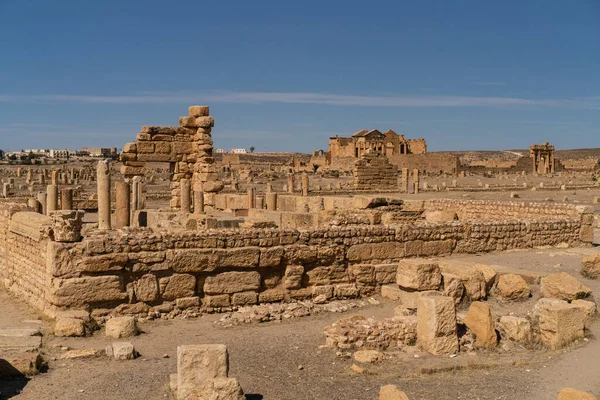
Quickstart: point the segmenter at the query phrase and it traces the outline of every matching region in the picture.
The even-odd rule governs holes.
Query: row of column
[[[132,183],[124,182],[117,182],[115,186],[116,193],[116,213],[115,217],[116,228],[120,229],[131,225],[131,218],[135,211],[143,209],[142,185],[142,181],[141,177],[137,176],[132,179]],[[98,210],[98,228],[104,230],[112,229],[111,212],[111,183],[110,166],[108,160],[98,161],[97,170],[97,188]]]

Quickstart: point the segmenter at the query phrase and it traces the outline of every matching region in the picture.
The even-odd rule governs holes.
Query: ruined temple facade
[[[551,173],[555,172],[555,147],[547,142],[542,143],[544,144],[538,145],[534,144],[530,145],[530,156],[532,159],[532,163],[533,173],[544,174]]]
[[[341,137],[337,136],[330,138],[328,155],[331,159],[339,157],[345,157],[362,158],[366,151],[370,149],[378,154],[389,156],[399,154],[421,154],[426,153],[427,147],[425,139],[405,139],[403,135],[398,134],[392,130],[382,133],[375,129],[369,131],[365,130],[358,131],[350,137]]]

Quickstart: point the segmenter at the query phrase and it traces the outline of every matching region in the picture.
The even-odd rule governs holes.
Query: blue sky
[[[447,150],[528,148],[529,144],[550,141],[560,149],[600,146],[600,0],[410,1],[210,1],[105,0],[100,2],[62,0],[56,1],[0,0],[0,149],[99,146],[119,147],[133,140],[142,125],[174,125],[192,104],[209,105],[216,122],[213,132],[214,147],[255,147],[257,151],[310,151],[326,147],[329,135],[349,135],[363,128],[392,129],[411,138],[425,137],[431,151]]]

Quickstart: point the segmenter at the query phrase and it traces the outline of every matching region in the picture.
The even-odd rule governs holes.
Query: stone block
[[[376,259],[379,260],[395,260],[403,258],[405,254],[405,247],[404,243],[394,242],[384,242],[382,243],[370,243],[355,245],[348,248],[346,257],[351,262],[368,262]]]
[[[409,400],[408,396],[402,391],[394,385],[385,385],[380,388],[379,395],[379,400]]]
[[[463,280],[458,276],[453,274],[447,273],[442,273],[443,283],[443,292],[445,296],[451,297],[455,300],[455,304],[459,304],[462,300],[464,295],[465,290]]]
[[[106,355],[117,360],[132,360],[137,357],[137,353],[134,346],[131,342],[115,342],[108,345],[105,350]]]
[[[452,298],[444,296],[420,296],[418,300],[417,315],[417,344],[423,350],[435,355],[448,355],[458,353],[458,339],[456,331],[456,316],[454,302]]]
[[[156,276],[152,274],[146,274],[139,279],[134,282],[134,290],[135,296],[138,301],[147,302],[151,302],[155,301],[158,297],[159,291],[158,282]]]
[[[284,282],[284,287],[287,289],[299,289],[302,284],[302,279],[304,272],[304,267],[299,265],[288,265],[286,268],[283,280]]]
[[[174,300],[178,298],[189,297],[193,297],[195,293],[196,279],[193,275],[187,274],[175,274],[169,277],[161,278],[159,281],[162,298],[166,300]]]
[[[48,299],[53,304],[59,306],[75,306],[99,302],[104,302],[121,301],[127,298],[127,294],[121,290],[121,283],[119,277],[115,276],[99,276],[97,277],[89,277],[62,279],[56,278],[52,280],[52,285]]]
[[[105,335],[116,339],[130,337],[134,336],[139,334],[136,321],[134,317],[128,316],[121,317],[114,317],[106,321],[105,330]]]
[[[486,284],[486,289],[489,293],[490,290],[494,285],[497,277],[497,273],[492,266],[491,266],[484,264],[474,264],[472,267],[477,270],[481,272],[483,274]]]
[[[200,307],[201,304],[200,299],[198,296],[194,296],[190,297],[180,298],[176,299],[176,307],[181,310],[187,309],[189,308]]]
[[[250,291],[246,292],[233,293],[232,297],[232,305],[237,306],[241,306],[252,305],[257,304],[258,300],[258,293]]]
[[[246,397],[237,379],[233,378],[219,378],[215,379],[210,379],[205,381],[200,385],[191,389],[187,397],[178,397],[178,400],[214,399],[215,400],[245,400]]]
[[[540,338],[543,343],[554,349],[562,348],[569,345],[575,340],[584,338],[585,317],[585,312],[583,308],[566,303],[557,303],[541,307],[539,311],[539,322]]]
[[[507,339],[519,342],[526,342],[531,340],[531,324],[528,319],[514,316],[504,316],[500,318],[499,324],[499,328],[501,335],[503,339]]]
[[[484,348],[488,348],[496,346],[497,342],[497,338],[494,324],[494,320],[489,305],[482,302],[476,301],[471,303],[471,304],[464,320],[464,322],[473,333],[476,339],[476,346]]]
[[[423,291],[424,290],[436,290],[440,287],[442,280],[442,276],[438,264],[429,262],[422,260],[403,260],[398,265],[396,279],[397,284],[402,288],[407,289]]]
[[[442,261],[439,265],[442,272],[452,274],[458,276],[463,282],[466,298],[470,301],[476,301],[481,299],[485,299],[487,294],[485,277],[479,269],[473,267],[472,265],[449,261]]]
[[[359,293],[359,291],[355,284],[338,284],[334,286],[334,297],[339,298],[353,298],[358,297]]]
[[[520,275],[512,274],[504,274],[499,277],[496,288],[496,295],[504,300],[520,300],[529,298],[531,294],[531,290],[529,286]]]
[[[548,297],[560,299],[567,301],[584,298],[591,294],[591,289],[585,286],[574,277],[565,272],[559,272],[561,273],[552,274],[542,278],[541,281],[541,293],[542,297]]]
[[[284,247],[277,247],[265,248],[261,248],[260,250],[259,267],[264,268],[270,268],[279,267],[282,263],[283,258],[284,254]]]
[[[194,117],[201,117],[208,116],[209,114],[209,107],[207,106],[190,106],[188,109],[189,116]]]
[[[80,337],[85,336],[85,324],[83,320],[75,318],[65,318],[57,318],[54,328],[54,335],[58,337]]]
[[[286,292],[280,289],[269,289],[259,293],[259,303],[264,303],[279,302],[283,300],[284,300]]]
[[[581,391],[573,388],[568,387],[562,389],[559,393],[557,400],[598,400],[598,398],[590,393]]]
[[[222,295],[207,295],[203,297],[203,303],[205,307],[220,308],[229,307],[231,304],[230,297],[227,293]]]
[[[239,292],[252,291],[260,289],[261,279],[260,275],[257,271],[241,272],[231,271],[233,272],[225,272],[212,276],[206,278],[204,286],[204,292],[211,295],[218,294],[230,294]]]
[[[218,378],[227,378],[229,369],[229,361],[227,349],[225,345],[215,344],[204,344],[202,345],[183,345],[177,347],[177,395],[178,399],[191,399],[194,397],[188,397],[194,388],[199,387],[208,380],[212,380]]]
[[[582,263],[581,274],[586,277],[590,279],[600,279],[600,255],[594,255],[583,259]]]
[[[155,144],[151,142],[143,142],[141,141],[137,143],[137,153],[154,153],[155,149]]]

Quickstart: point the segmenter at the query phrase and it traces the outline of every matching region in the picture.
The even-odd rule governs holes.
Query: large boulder
[[[471,304],[464,320],[465,325],[472,331],[476,339],[476,345],[480,347],[487,348],[494,347],[497,343],[497,337],[494,325],[494,319],[492,315],[491,310],[488,304],[477,301]]]
[[[584,298],[591,294],[591,289],[585,286],[574,277],[565,272],[559,272],[561,273],[552,274],[542,278],[541,281],[541,293],[542,297],[548,297],[560,299],[567,301]]]
[[[58,337],[78,337],[85,336],[85,324],[83,320],[75,318],[65,318],[57,318],[54,328],[54,335]]]
[[[506,274],[499,277],[496,288],[496,295],[504,300],[520,300],[529,298],[531,294],[531,289],[524,279],[520,275],[514,274]]]
[[[582,275],[591,279],[600,279],[600,253],[583,259],[582,264],[581,273]]]
[[[442,276],[438,264],[422,260],[402,260],[398,265],[396,279],[399,286],[405,289],[422,291],[427,290],[436,290],[440,287],[442,280]]]
[[[456,326],[456,315],[454,301],[451,297],[443,296],[420,296],[418,300],[417,315],[417,344],[423,350],[436,355],[450,355],[458,352],[458,340]]]
[[[479,271],[483,274],[486,284],[486,288],[488,292],[490,291],[494,284],[496,280],[497,276],[497,272],[491,266],[484,264],[475,264],[474,263],[473,268]]]

